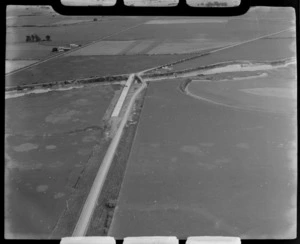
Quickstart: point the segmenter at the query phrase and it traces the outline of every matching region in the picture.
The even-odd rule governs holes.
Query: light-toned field
[[[22,16],[8,16],[6,19],[6,25],[9,27],[36,27],[40,26],[47,27],[61,25],[70,25],[93,20],[93,16],[73,16],[67,17],[69,16],[53,15],[55,16],[43,15],[24,16],[20,15]]]
[[[93,6],[97,5],[106,6],[113,6],[116,2],[116,0],[87,0],[89,1],[83,0],[61,0],[61,2],[63,5],[70,6]]]
[[[295,64],[290,64],[271,68],[267,66],[256,67],[256,71],[247,68],[243,69],[238,69],[234,78],[230,79],[231,75],[230,73],[227,80],[226,73],[226,69],[224,69],[223,77],[222,82],[213,80],[209,82],[200,82],[194,81],[188,84],[187,89],[190,95],[201,100],[204,100],[224,106],[250,110],[256,110],[275,113],[295,113],[297,95],[296,70]],[[243,73],[243,70],[245,70],[250,77],[246,79],[243,77],[239,80],[239,72]],[[254,76],[258,70],[264,71],[263,76]],[[208,73],[215,73],[213,71]]]
[[[145,41],[138,41],[138,42],[132,49],[127,52],[127,54],[140,54],[144,53],[143,54],[147,52],[147,50],[151,49],[151,45],[154,49],[156,41],[154,40],[147,40]]]
[[[230,42],[218,42],[213,40],[205,39],[189,39],[191,40],[187,40],[180,42],[166,42],[159,45],[147,53],[150,54],[172,54],[191,53],[196,52],[208,49],[220,47],[230,45],[234,43]]]
[[[125,0],[124,3],[128,6],[173,6],[177,5],[179,1],[177,0]],[[95,6],[99,5],[104,6],[113,6],[116,2],[116,0],[87,0],[89,1],[83,0],[61,0],[62,4],[68,6]]]
[[[39,60],[6,60],[5,63],[5,73],[8,73],[18,69],[29,65],[38,61]]]
[[[38,59],[46,56],[47,55],[51,54],[51,48],[50,46],[40,45],[37,43],[12,43],[6,45],[6,59]]]
[[[277,38],[279,39],[272,38],[268,39],[264,38],[266,39],[261,39],[254,42],[247,43],[236,47],[227,49],[202,57],[182,63],[177,64],[172,67],[174,71],[189,69],[212,64],[230,61],[244,60],[259,61],[282,59],[296,56],[296,51],[295,39],[291,38]]]
[[[159,6],[176,6],[178,4],[179,0],[124,0],[125,5],[130,6]]]
[[[81,56],[100,55],[116,55],[120,53],[133,43],[135,42],[133,41],[102,41],[97,43],[96,43],[87,47],[71,53],[66,55],[69,56]]]
[[[297,96],[297,91],[296,89],[286,88],[265,87],[263,88],[257,88],[241,89],[240,91],[260,96],[272,96],[282,98],[286,98],[295,99]]]
[[[77,19],[70,20],[66,19],[68,20],[64,20],[52,23],[55,25],[62,25],[75,24],[85,22],[89,20],[75,20]]]
[[[151,20],[145,23],[146,24],[153,24],[157,25],[164,24],[199,24],[218,23],[225,23],[229,21],[226,19],[207,18],[186,18],[182,19],[182,18],[180,19],[163,19]]]
[[[139,54],[144,53],[144,51],[155,41],[153,40],[144,40],[146,41],[142,40],[144,41],[137,41],[135,46],[132,49],[128,50],[127,54]]]
[[[79,56],[102,55],[123,55],[146,54],[152,55],[165,54],[186,54],[214,48],[221,47],[233,44],[232,42],[219,42],[214,40],[204,39],[188,39],[175,41],[153,40],[143,40],[121,41],[104,41],[96,43],[87,47],[71,53],[65,56]]]
[[[239,0],[223,0],[219,1],[209,0],[187,0],[187,4],[190,6],[195,7],[202,7],[209,3],[217,2],[220,3],[225,3],[227,4],[226,8],[227,7],[239,6],[241,1]]]

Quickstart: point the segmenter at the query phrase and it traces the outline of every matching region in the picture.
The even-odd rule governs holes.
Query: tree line
[[[199,4],[206,7],[226,7],[229,5],[225,2],[221,2],[215,1],[213,2],[203,3]]]
[[[50,35],[46,35],[45,39],[41,39],[37,34],[33,34],[31,35],[27,35],[26,38],[26,42],[34,42],[47,41],[51,41],[51,39]]]

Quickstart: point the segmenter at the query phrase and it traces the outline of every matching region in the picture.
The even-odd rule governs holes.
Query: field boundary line
[[[117,35],[121,33],[137,27],[144,24],[145,22],[132,26],[117,32],[111,34],[86,44],[81,46],[77,48],[72,49],[66,52],[60,53],[62,54],[57,54],[44,59],[32,64],[27,66],[13,71],[5,74],[5,77],[16,73],[33,67],[48,61],[56,58],[64,56],[68,54],[79,50],[84,48],[101,41],[111,37],[115,35]]]
[[[138,73],[143,74],[150,71],[161,68],[165,66],[168,66],[179,63],[183,63],[183,62],[198,58],[202,56],[208,55],[216,52],[231,48],[248,43],[271,36],[276,35],[283,32],[288,31],[293,29],[293,27],[286,29],[276,32],[261,36],[256,38],[250,39],[246,41],[235,43],[231,45],[220,48],[199,54],[185,59],[176,61],[171,63],[169,63],[151,68],[149,69],[143,70]]]
[[[86,234],[92,217],[100,194],[105,181],[112,162],[117,148],[121,139],[122,134],[126,124],[132,108],[135,101],[140,92],[148,86],[144,81],[141,86],[135,92],[131,98],[123,118],[115,135],[110,144],[101,164],[93,183],[80,215],[74,230],[72,236],[85,236]]]
[[[142,42],[142,40],[133,40],[133,43],[132,43],[124,49],[120,51],[117,55],[127,55],[128,51],[129,52]]]
[[[151,51],[163,43],[164,43],[164,40],[153,40],[153,42],[151,43],[139,53],[144,54],[145,54],[152,55],[148,53]]]

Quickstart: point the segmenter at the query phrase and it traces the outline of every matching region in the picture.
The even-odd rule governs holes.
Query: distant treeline
[[[227,2],[221,2],[215,1],[213,2],[201,3],[200,6],[211,7],[226,7],[228,6]]]
[[[120,75],[104,76],[98,77],[100,76],[95,76],[87,78],[69,80],[57,81],[46,83],[39,83],[35,82],[31,84],[26,85],[26,84],[14,86],[15,87],[6,87],[5,90],[6,92],[11,91],[15,91],[30,90],[40,88],[51,88],[56,86],[73,85],[83,84],[107,82],[111,82],[126,81],[130,75],[126,74],[122,74]]]

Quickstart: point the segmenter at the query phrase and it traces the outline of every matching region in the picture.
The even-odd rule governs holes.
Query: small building
[[[78,47],[80,45],[76,44],[69,44],[69,46],[75,48],[73,47]]]
[[[58,52],[67,51],[71,50],[71,48],[69,47],[58,47]]]

